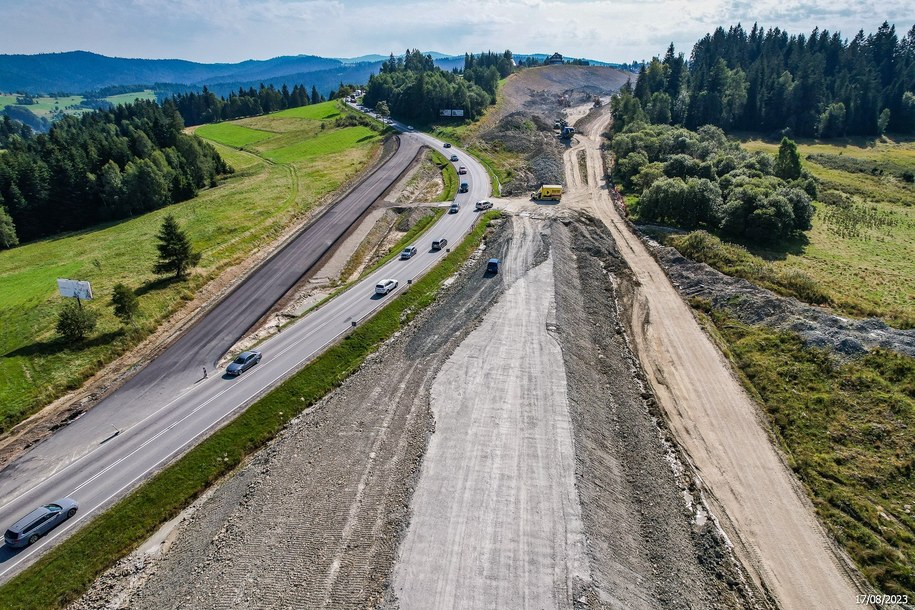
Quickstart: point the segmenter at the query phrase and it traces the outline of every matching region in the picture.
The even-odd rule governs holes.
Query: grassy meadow
[[[339,129],[317,117],[337,111],[333,102],[308,107],[312,112],[298,119],[273,115],[258,117],[258,130],[245,124],[249,119],[207,127],[196,132],[212,142],[237,173],[193,199],[129,220],[27,244],[0,253],[0,359],[0,431],[5,430],[66,391],[80,386],[86,378],[153,331],[161,322],[194,296],[196,290],[270,241],[364,167],[380,145],[381,136],[361,126]],[[94,300],[86,305],[101,314],[96,332],[81,345],[69,346],[57,338],[54,327],[62,300],[57,294],[57,277],[92,281]],[[187,281],[174,283],[157,278],[151,271],[156,255],[155,236],[165,214],[173,214],[203,256],[200,265]],[[120,281],[137,292],[141,311],[132,328],[123,329],[108,304],[113,286]],[[268,133],[268,137],[239,147],[239,141],[252,133]]]
[[[915,171],[915,142],[896,143],[888,141],[872,143],[825,144],[799,142],[798,147],[805,167],[820,181],[813,226],[803,242],[789,244],[778,250],[752,248],[753,253],[771,261],[778,271],[799,271],[813,278],[826,293],[834,307],[850,315],[884,317],[889,324],[906,328],[915,327],[915,274],[913,264],[915,249],[915,184],[906,180],[906,172]],[[778,143],[751,140],[744,143],[745,149],[777,152]]]
[[[85,108],[79,109],[67,108],[71,106],[80,104],[85,98],[81,94],[72,96],[50,97],[43,96],[34,98],[35,104],[20,106],[31,111],[37,116],[51,119],[56,112],[61,111],[65,114],[78,114],[89,111]],[[115,105],[131,103],[138,99],[157,99],[154,91],[148,89],[141,91],[115,95],[101,98]],[[16,95],[0,93],[0,109],[7,105],[16,105]]]

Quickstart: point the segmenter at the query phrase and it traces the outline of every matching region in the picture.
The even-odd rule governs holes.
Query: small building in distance
[[[564,64],[564,58],[560,53],[556,52],[544,61],[544,65],[549,65]]]

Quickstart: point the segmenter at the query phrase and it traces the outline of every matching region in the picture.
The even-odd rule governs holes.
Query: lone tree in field
[[[59,313],[56,328],[58,334],[70,343],[75,343],[81,341],[95,329],[98,315],[87,308],[82,307],[79,303],[69,299]]]
[[[115,316],[119,318],[124,325],[130,324],[139,309],[138,299],[134,292],[128,287],[121,283],[114,285],[111,303],[113,307]]]
[[[173,216],[169,214],[165,217],[157,237],[159,241],[157,248],[159,252],[159,258],[153,269],[156,274],[166,274],[173,273],[176,279],[183,278],[189,269],[199,262],[201,255],[193,250],[190,242],[185,232],[181,230]]]
[[[796,143],[786,137],[782,138],[775,164],[775,175],[784,180],[795,180],[801,176],[801,160],[797,148]]]

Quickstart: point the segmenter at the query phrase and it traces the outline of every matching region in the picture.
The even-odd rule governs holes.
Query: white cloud
[[[458,2],[411,0],[404,2],[357,0],[85,0],[77,4],[67,0],[3,0],[4,19],[0,19],[0,35],[5,53],[31,53],[80,49],[118,56],[149,57],[175,57],[201,61],[234,61],[288,54],[312,54],[328,56],[353,56],[371,53],[401,52],[408,47],[452,53],[509,48],[517,52],[560,52],[606,60],[626,61],[662,53],[671,40],[687,55],[693,42],[719,25],[726,27],[740,22],[748,29],[754,22],[796,33],[809,32],[815,25],[851,37],[858,29],[873,32],[884,19],[896,24],[902,35],[915,21],[911,0],[887,0],[880,3],[880,14],[875,14],[872,3],[854,0],[815,0],[794,3],[777,0],[670,0],[641,2],[629,0],[462,0]]]

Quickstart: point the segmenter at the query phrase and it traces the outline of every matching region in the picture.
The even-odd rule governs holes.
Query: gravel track
[[[771,441],[758,408],[735,377],[731,367],[699,325],[661,267],[620,216],[608,191],[602,166],[599,134],[605,130],[611,116],[607,113],[590,125],[591,133],[581,136],[567,155],[584,146],[592,185],[562,198],[566,205],[590,211],[605,224],[634,277],[623,299],[626,322],[637,355],[672,432],[699,475],[709,503],[734,545],[737,555],[757,585],[779,608],[806,610],[813,608],[861,608],[854,601],[864,585],[851,563],[830,538],[816,518],[810,502]]]

